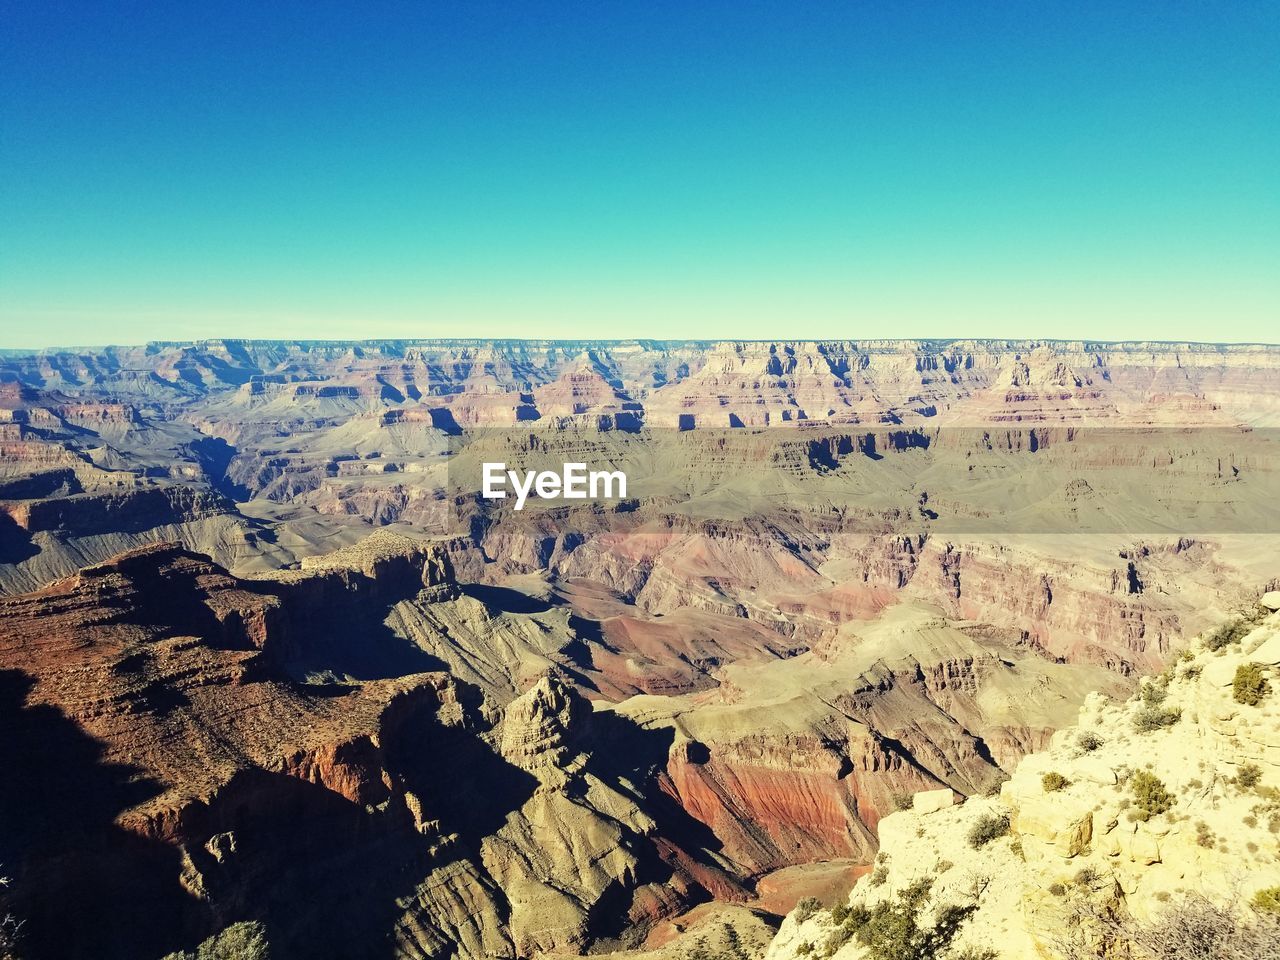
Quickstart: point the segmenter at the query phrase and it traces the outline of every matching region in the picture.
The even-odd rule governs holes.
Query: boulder
[[[935,790],[916,792],[913,797],[913,811],[918,814],[926,814],[945,809],[954,805],[955,799],[954,793],[949,787]]]

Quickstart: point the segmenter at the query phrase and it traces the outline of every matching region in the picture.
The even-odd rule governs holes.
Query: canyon
[[[764,945],[802,895],[840,903],[873,862],[911,796],[945,789],[978,805],[1076,719],[1083,704],[1124,699],[1201,634],[1278,588],[1280,347],[1191,344],[956,341],[774,342],[418,340],[339,343],[226,341],[0,354],[0,836],[7,909],[23,919],[21,957],[163,958],[238,924],[256,924],[278,957],[524,957],[609,952],[676,954],[695,939]],[[593,500],[490,499],[482,494],[485,463],[559,472],[568,462],[627,476],[625,495]],[[791,917],[771,951],[780,957],[813,937]]]

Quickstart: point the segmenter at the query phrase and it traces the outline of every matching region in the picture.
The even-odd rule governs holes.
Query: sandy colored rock
[[[944,809],[953,805],[955,801],[954,791],[948,789],[935,790],[918,792],[913,795],[912,808],[918,814],[925,814]]]

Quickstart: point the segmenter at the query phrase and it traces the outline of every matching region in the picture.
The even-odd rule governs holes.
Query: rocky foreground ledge
[[[847,903],[829,911],[804,902],[786,918],[765,960],[836,957],[840,960],[1062,958],[1106,956],[1264,958],[1280,954],[1280,670],[1280,593],[1270,593],[1256,610],[1200,638],[1126,703],[1092,694],[1081,709],[1078,724],[1055,734],[1047,750],[1027,756],[997,794],[956,804],[949,790],[916,794],[912,808],[880,820],[881,851],[873,871],[857,883]]]

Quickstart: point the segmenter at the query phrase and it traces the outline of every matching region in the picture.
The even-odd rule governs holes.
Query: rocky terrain
[[[1275,581],[1280,347],[1012,342],[514,342],[474,341],[328,343],[223,341],[0,355],[0,720],[6,757],[0,873],[23,929],[22,957],[160,957],[251,924],[278,956],[514,957],[622,950],[684,959],[689,950],[757,956],[775,919],[809,894],[837,904],[887,841],[904,796],[940,790],[980,799],[1073,720],[1090,694],[1121,698],[1172,661],[1182,640],[1252,608]],[[525,512],[479,497],[479,464],[495,459],[531,468],[577,460],[628,473],[628,497],[611,501],[532,501]]]
[[[1255,615],[1228,623],[1184,648],[1160,675],[1144,680],[1138,694],[1124,702],[1091,693],[1074,725],[1056,732],[1047,748],[1024,757],[1004,785],[984,797],[958,798],[948,790],[916,793],[912,808],[881,820],[875,870],[857,883],[848,901],[828,911],[809,900],[789,916],[765,955],[770,960],[810,957],[866,958],[911,957],[1066,958],[1105,956],[1272,958],[1280,948],[1280,696],[1274,688],[1280,657],[1280,593],[1270,593]]]

